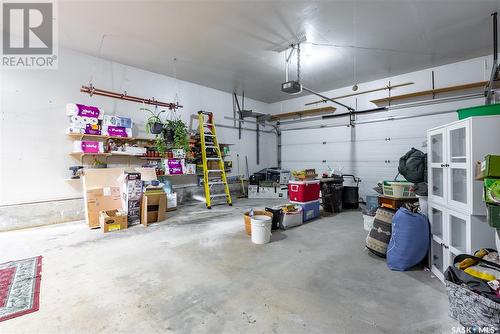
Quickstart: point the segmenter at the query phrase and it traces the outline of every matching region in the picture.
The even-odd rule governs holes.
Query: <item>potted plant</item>
[[[92,161],[90,163],[90,168],[107,168],[107,163],[100,160],[96,157],[94,156]]]
[[[162,110],[157,113],[154,113],[154,112],[146,108],[140,108],[140,110],[147,111],[152,114],[151,115],[146,122],[146,131],[149,133],[157,135],[162,133],[163,129],[164,129],[164,125],[160,118],[160,115],[164,112],[166,111]]]

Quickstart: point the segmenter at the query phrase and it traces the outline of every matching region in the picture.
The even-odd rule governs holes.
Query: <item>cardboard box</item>
[[[218,170],[220,169],[219,165],[219,161],[212,160],[208,160],[207,162],[207,166],[209,170]]]
[[[144,155],[147,153],[147,149],[144,147],[139,147],[131,146],[125,145],[127,146],[123,146],[116,148],[118,149],[114,151],[110,151],[110,153],[117,154],[131,155],[140,156]]]
[[[165,193],[160,194],[144,194],[142,202],[141,213],[141,223],[145,226],[151,223],[162,221],[166,219],[167,197]]]
[[[102,131],[103,135],[105,135],[113,137],[132,137],[132,129],[118,126],[112,126],[108,125],[110,126],[102,126]]]
[[[141,217],[141,201],[143,190],[141,177],[141,173],[129,172],[124,172],[119,179],[121,184],[120,188],[122,200],[122,205],[123,209],[127,212],[129,226],[139,224]]]
[[[99,224],[102,229],[104,233],[106,233],[118,230],[126,229],[128,226],[127,217],[127,213],[122,210],[118,210],[113,210],[100,211],[99,216]]]
[[[185,166],[185,160],[183,159],[164,159],[163,162],[166,175],[179,175],[183,174],[184,164]]]
[[[500,179],[490,178],[485,178],[484,181],[484,194],[483,192],[484,201],[488,204],[500,205]]]
[[[196,174],[196,164],[192,164],[188,163],[183,166],[183,174],[186,174],[191,175]]]
[[[105,126],[115,126],[127,128],[132,128],[133,123],[131,119],[131,118],[109,115],[104,115],[103,118],[102,125]]]
[[[120,193],[120,189],[117,187],[106,187],[104,188],[99,188],[87,190],[86,194],[87,202],[87,221],[90,228],[99,228],[99,212],[102,211],[117,209],[122,209],[122,203]]]

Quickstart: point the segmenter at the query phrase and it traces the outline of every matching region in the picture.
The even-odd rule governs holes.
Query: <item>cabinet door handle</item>
[[[445,167],[445,164],[441,164],[441,167]]]

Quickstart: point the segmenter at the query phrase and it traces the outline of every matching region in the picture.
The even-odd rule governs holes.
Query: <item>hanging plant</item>
[[[161,134],[163,130],[164,126],[163,122],[161,121],[160,116],[166,110],[162,110],[157,113],[155,113],[149,109],[145,108],[141,108],[139,109],[143,111],[147,111],[152,114],[151,115],[148,119],[146,123],[146,131],[149,133],[157,135]]]
[[[176,120],[168,120],[166,125],[166,129],[172,133],[173,139],[173,148],[178,149],[183,149],[186,153],[190,151],[187,126],[182,120],[178,119]]]
[[[162,136],[157,136],[155,140],[155,147],[157,151],[160,155],[162,157],[166,157],[167,149],[167,143],[165,140]]]

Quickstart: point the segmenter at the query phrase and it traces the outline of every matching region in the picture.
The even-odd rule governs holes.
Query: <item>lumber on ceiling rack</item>
[[[403,100],[408,99],[425,96],[460,91],[478,88],[484,88],[488,81],[481,81],[477,82],[446,87],[434,89],[427,90],[411,93],[393,96],[388,97],[379,99],[369,101],[377,105],[385,103],[389,103],[393,101]]]
[[[81,92],[89,94],[91,96],[95,95],[102,96],[124,100],[134,102],[162,107],[168,108],[170,110],[174,110],[184,107],[178,104],[178,102],[174,103],[163,102],[154,99],[154,97],[151,99],[147,99],[139,97],[128,95],[126,91],[122,93],[118,93],[100,89],[95,88],[91,84],[88,86],[82,86],[80,90]]]
[[[272,115],[270,119],[272,121],[279,121],[283,120],[301,118],[305,117],[321,115],[334,113],[336,109],[336,108],[330,106],[326,107],[303,110]]]
[[[389,85],[388,85],[384,87],[373,89],[365,91],[358,92],[340,96],[334,97],[331,99],[335,99],[333,100],[349,97],[361,95],[365,94],[384,90],[388,90],[390,91],[393,89],[410,85],[414,84],[414,82],[409,82],[400,84],[392,85],[389,81]],[[325,99],[320,99],[322,100],[318,100],[311,102],[305,104],[306,106],[320,103],[325,103],[329,101]]]

